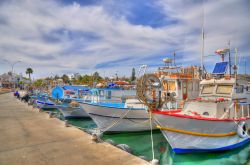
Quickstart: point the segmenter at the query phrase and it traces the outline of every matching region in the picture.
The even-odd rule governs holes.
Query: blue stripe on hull
[[[235,149],[235,148],[240,147],[249,142],[250,142],[250,138],[248,138],[238,143],[231,145],[219,148],[209,149],[189,149],[177,148],[173,148],[173,151],[176,153],[190,153],[205,152],[210,152],[221,151]]]
[[[52,106],[56,104],[44,102],[37,101],[38,104],[48,105],[52,105]]]

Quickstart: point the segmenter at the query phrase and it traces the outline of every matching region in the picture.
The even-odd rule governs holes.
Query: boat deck
[[[17,100],[10,94],[0,94],[0,165],[15,164],[24,165],[34,164],[38,165],[43,164],[56,164],[60,165],[67,164],[89,164],[102,165],[109,164],[130,165],[134,164],[138,165],[143,164],[149,164],[149,163],[141,159],[123,151],[107,143],[92,143],[90,135],[74,127],[65,127],[64,122],[61,121],[55,118],[49,118],[48,113],[41,113],[36,110]]]

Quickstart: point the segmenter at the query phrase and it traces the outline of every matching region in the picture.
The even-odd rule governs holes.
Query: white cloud
[[[20,58],[23,62],[17,68],[24,71],[27,66],[33,66],[36,77],[45,76],[53,71],[53,74],[60,74],[64,72],[72,72],[89,73],[95,70],[95,66],[109,62],[128,58],[130,60],[125,61],[114,66],[111,65],[103,70],[113,75],[118,69],[121,74],[130,75],[132,66],[137,66],[144,63],[155,64],[160,64],[159,58],[154,56],[169,54],[174,50],[182,54],[184,58],[179,61],[184,64],[187,63],[199,64],[200,44],[200,33],[202,13],[201,3],[196,3],[183,1],[161,0],[155,5],[163,8],[166,15],[166,20],[177,20],[177,23],[167,25],[163,27],[153,28],[149,26],[138,25],[134,25],[127,21],[125,16],[110,12],[108,12],[104,5],[100,4],[96,5],[82,6],[76,3],[70,5],[66,5],[53,1],[40,1],[27,0],[23,1],[7,1],[2,3],[0,7],[0,58],[8,59],[12,62]],[[228,1],[209,1],[205,3],[205,19],[206,39],[205,46],[206,54],[213,53],[215,49],[225,47],[228,40],[231,40],[232,46],[242,49],[241,55],[245,56],[250,50],[243,45],[249,44],[249,33],[250,25],[248,22],[249,12],[244,5],[245,1],[238,2],[230,0]],[[10,66],[4,65],[3,71],[7,71]],[[211,57],[208,61],[214,61]],[[127,14],[137,14],[128,12]]]

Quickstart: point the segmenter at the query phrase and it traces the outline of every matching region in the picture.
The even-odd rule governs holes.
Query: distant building
[[[8,72],[9,73],[5,73],[1,75],[0,76],[0,87],[9,88],[16,86],[14,87],[16,87],[21,83],[19,82],[23,82],[23,84],[28,84],[29,82],[30,81],[26,79],[21,75],[23,74],[19,74]]]
[[[68,76],[70,81],[74,79],[78,79],[80,76],[80,74],[78,73],[74,73],[66,75]]]

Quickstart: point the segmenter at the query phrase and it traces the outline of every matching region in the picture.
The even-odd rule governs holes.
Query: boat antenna
[[[173,55],[174,57],[174,61],[173,59],[174,63],[174,67],[176,65],[175,60],[176,54],[175,50]]]
[[[204,3],[202,0],[202,38],[201,53],[201,78],[203,78],[204,72],[203,57],[204,59],[204,37],[205,39],[204,32]]]
[[[234,71],[234,76],[236,80],[234,81],[237,81],[237,73],[238,65],[237,67],[238,59],[238,51],[236,47],[235,49],[235,63],[233,67]]]
[[[245,71],[245,76],[246,74],[246,59],[244,59]]]
[[[228,49],[229,55],[229,73],[231,77],[231,70],[232,66],[231,61],[231,55],[230,51],[231,53],[230,46],[230,39],[228,42],[228,47],[229,51]]]

